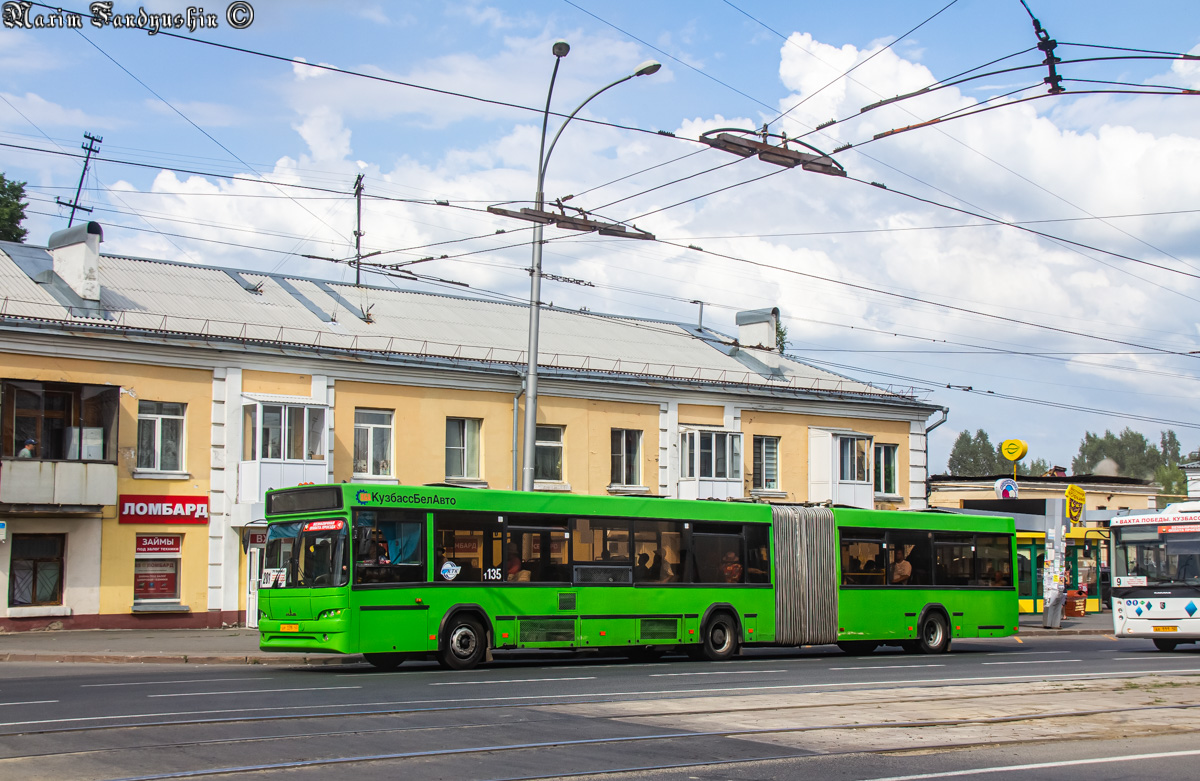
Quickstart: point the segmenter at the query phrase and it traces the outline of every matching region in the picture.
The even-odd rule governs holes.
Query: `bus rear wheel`
[[[1178,644],[1176,641],[1155,639],[1153,642],[1157,649],[1164,652],[1171,652],[1175,651]]]
[[[405,661],[406,655],[402,653],[365,653],[363,656],[366,661],[374,667],[381,670],[394,670]]]
[[[477,620],[469,617],[456,617],[447,623],[438,655],[438,661],[441,666],[450,669],[464,670],[474,668],[483,660],[486,652],[486,637],[483,628]]]
[[[873,653],[879,644],[874,641],[842,641],[837,643],[838,648],[847,654],[854,655],[865,655]]]
[[[722,661],[730,658],[736,654],[738,649],[737,627],[733,618],[728,613],[720,612],[711,617],[704,630],[701,651],[703,658],[712,661]]]
[[[929,612],[922,620],[919,629],[919,636],[917,642],[917,646],[920,652],[927,654],[939,654],[948,650],[950,643],[950,636],[946,621],[939,612]]]

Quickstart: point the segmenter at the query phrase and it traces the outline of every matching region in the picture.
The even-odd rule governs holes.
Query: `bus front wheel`
[[[712,661],[720,661],[728,659],[735,655],[738,649],[737,627],[735,622],[729,614],[721,612],[714,615],[709,621],[704,631],[701,651],[703,658]]]
[[[1153,642],[1157,649],[1164,652],[1173,652],[1176,648],[1178,644],[1176,641],[1155,639]]]
[[[486,652],[486,637],[483,628],[477,620],[469,617],[455,618],[447,623],[438,656],[439,663],[445,668],[463,670],[474,668],[483,660]]]
[[[365,660],[374,667],[381,670],[393,670],[402,664],[406,657],[404,653],[366,653],[363,655]]]
[[[923,619],[920,625],[919,637],[916,644],[921,652],[927,654],[939,654],[948,650],[950,643],[950,636],[946,621],[940,613],[930,611]]]

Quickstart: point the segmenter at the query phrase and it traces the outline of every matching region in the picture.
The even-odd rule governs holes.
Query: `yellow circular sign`
[[[1015,462],[1023,458],[1028,453],[1028,446],[1025,441],[1017,439],[1010,439],[1002,442],[1000,448],[1003,455],[1006,459]]]

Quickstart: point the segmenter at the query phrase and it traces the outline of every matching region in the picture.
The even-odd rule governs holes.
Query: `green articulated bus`
[[[896,512],[834,507],[529,493],[434,486],[416,487],[342,484],[277,490],[267,493],[267,543],[259,592],[260,648],[307,653],[361,653],[374,666],[391,669],[409,657],[434,657],[447,668],[469,669],[502,649],[605,649],[648,658],[676,648],[698,659],[723,660],[752,645],[796,646],[835,643],[847,653],[869,653],[880,645],[898,645],[911,652],[944,653],[954,637],[1004,637],[1017,632],[1018,601],[1014,583],[1014,522],[1007,518],[931,512]]]

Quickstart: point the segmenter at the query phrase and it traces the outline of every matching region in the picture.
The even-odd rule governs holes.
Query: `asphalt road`
[[[862,657],[846,656],[833,647],[751,650],[729,663],[699,663],[680,657],[647,664],[594,656],[533,655],[505,657],[470,672],[449,672],[427,662],[407,663],[394,673],[368,667],[292,668],[177,665],[6,664],[0,667],[0,776],[7,779],[256,778],[287,772],[294,778],[328,778],[331,772],[365,778],[517,779],[617,772],[605,778],[836,778],[947,777],[944,773],[992,767],[986,777],[1065,778],[1141,778],[1195,767],[1200,748],[1190,725],[1172,712],[1169,733],[1136,736],[1093,730],[1089,739],[1071,740],[1071,722],[1055,721],[1066,711],[1120,712],[1136,720],[1182,704],[1200,708],[1189,689],[1129,692],[1147,681],[1200,679],[1200,646],[1162,654],[1147,641],[1115,641],[1102,635],[1052,638],[956,641],[951,654],[921,657],[887,649]],[[900,727],[920,736],[919,750],[896,750]],[[936,738],[966,724],[976,734],[939,745]],[[795,734],[815,735],[833,729],[827,743],[798,740]],[[861,737],[887,721],[886,740]],[[983,726],[967,724],[983,714],[1000,719]]]

